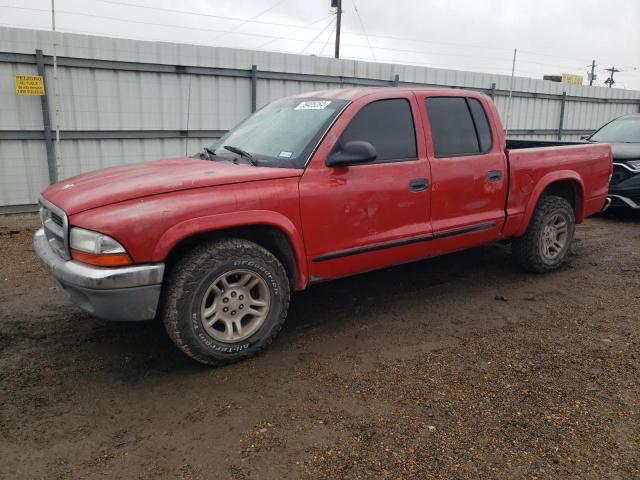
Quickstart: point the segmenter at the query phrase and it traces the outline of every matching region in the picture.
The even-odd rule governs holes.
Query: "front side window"
[[[417,152],[414,122],[409,101],[405,99],[390,99],[375,101],[365,106],[357,113],[343,133],[337,148],[351,141],[367,141],[373,145],[377,154],[375,162],[384,162],[417,159]]]
[[[256,165],[262,166],[286,168],[303,168],[317,144],[328,128],[333,120],[342,110],[348,102],[344,100],[294,97],[281,99],[264,107],[250,116],[228,132],[212,145],[210,149],[216,154],[211,159],[227,160],[237,154],[225,148],[225,146],[248,153]]]
[[[486,115],[482,106],[478,100],[461,97],[430,97],[425,99],[426,108],[428,113],[435,155],[437,158],[470,155],[475,155],[489,151],[492,144],[491,130]]]

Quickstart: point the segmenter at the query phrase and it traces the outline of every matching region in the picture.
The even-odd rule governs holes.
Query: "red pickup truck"
[[[208,365],[226,363],[252,356],[271,342],[285,322],[291,293],[314,283],[509,239],[517,262],[529,272],[549,272],[559,267],[568,253],[576,223],[604,208],[612,167],[611,148],[606,144],[537,144],[506,141],[497,110],[489,98],[477,92],[454,89],[400,88],[356,88],[309,93],[277,100],[256,112],[198,155],[109,168],[71,178],[43,190],[40,202],[43,227],[35,235],[33,247],[73,301],[85,310],[103,319],[128,320],[162,319],[171,338],[189,356]]]

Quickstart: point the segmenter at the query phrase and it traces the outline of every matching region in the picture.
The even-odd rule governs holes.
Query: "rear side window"
[[[361,109],[352,120],[342,135],[340,144],[343,145],[350,141],[366,141],[371,143],[376,150],[377,154],[376,162],[405,160],[417,158],[415,130],[410,104],[407,99],[390,99],[372,102]]]
[[[480,154],[488,151],[491,147],[491,132],[486,115],[482,106],[477,100],[460,97],[433,97],[425,99],[426,107],[430,122],[435,154],[436,157],[444,157]]]
[[[491,149],[492,141],[491,131],[485,111],[482,105],[477,99],[469,98],[467,100],[472,116],[476,129],[480,147],[480,152],[483,153],[487,152]]]

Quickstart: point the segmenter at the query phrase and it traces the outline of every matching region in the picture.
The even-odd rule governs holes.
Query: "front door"
[[[300,181],[299,185],[303,231],[308,263],[312,281],[333,278],[427,256],[430,231],[429,187],[430,179],[424,136],[419,119],[420,112],[413,94],[409,92],[392,99],[380,98],[380,94],[375,94],[356,101],[347,107],[316,152]],[[336,168],[326,167],[325,162],[330,153],[355,140],[371,142],[377,153],[376,159],[368,163]]]

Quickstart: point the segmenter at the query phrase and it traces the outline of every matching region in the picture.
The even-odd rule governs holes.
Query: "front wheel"
[[[560,267],[567,257],[574,236],[575,226],[575,218],[572,206],[565,198],[549,195],[540,199],[526,232],[524,236],[514,239],[512,243],[512,251],[516,261],[525,270],[536,273],[545,273],[555,270]]]
[[[162,316],[166,330],[173,341],[185,353],[203,364],[220,365],[251,357],[267,346],[279,332],[285,320],[289,304],[290,288],[285,269],[272,253],[254,243],[240,239],[229,239],[198,245],[175,265],[167,279],[167,286],[164,297]]]

